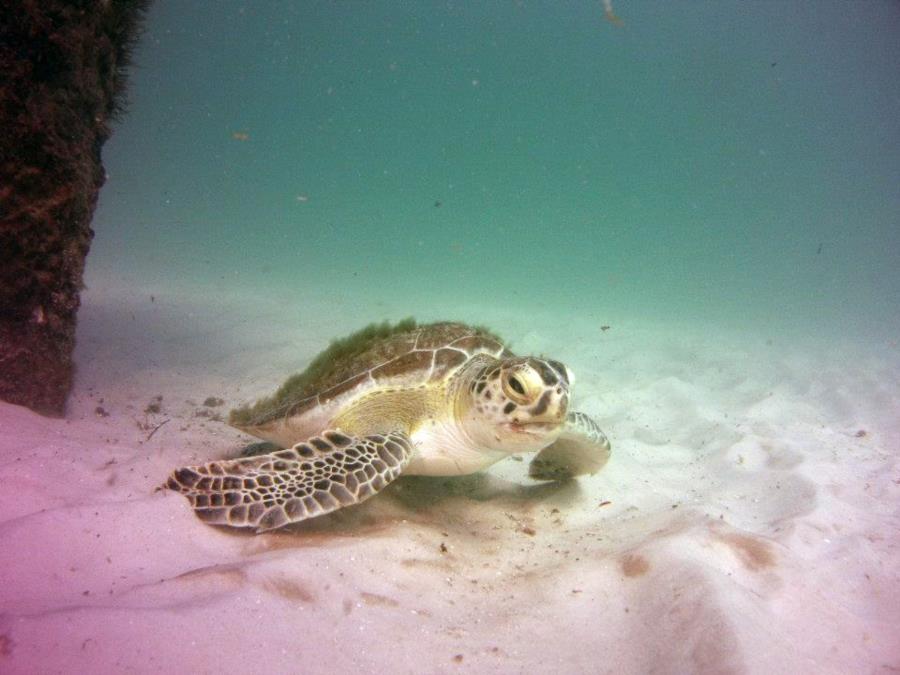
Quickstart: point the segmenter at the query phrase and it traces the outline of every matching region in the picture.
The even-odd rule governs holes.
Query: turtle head
[[[463,418],[467,433],[482,447],[512,453],[538,450],[552,443],[559,435],[566,420],[571,374],[564,365],[556,361],[533,357],[500,359],[483,367],[470,382],[465,394],[467,398]]]

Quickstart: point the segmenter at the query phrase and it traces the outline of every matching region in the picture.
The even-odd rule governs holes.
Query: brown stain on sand
[[[728,533],[719,535],[718,539],[730,547],[742,563],[748,570],[756,572],[774,566],[776,562],[774,552],[770,544],[763,540],[739,533]]]
[[[647,573],[650,568],[649,562],[642,555],[630,553],[625,555],[621,561],[622,570],[625,576],[631,578],[641,576]]]
[[[434,569],[443,572],[452,572],[454,568],[450,561],[445,558],[428,559],[420,558],[409,558],[401,560],[401,565],[408,568],[429,569]]]
[[[247,576],[245,570],[239,567],[233,566],[228,566],[214,565],[185,572],[174,577],[175,581],[194,583],[194,584],[211,582],[215,585],[223,585],[229,587],[240,587],[245,583]]]
[[[263,588],[272,593],[291,601],[298,601],[308,603],[314,603],[316,600],[316,596],[309,588],[297,581],[284,577],[273,577],[264,581]]]
[[[366,592],[361,592],[360,596],[364,604],[371,606],[373,605],[380,606],[399,607],[399,602],[389,597],[378,594]]]

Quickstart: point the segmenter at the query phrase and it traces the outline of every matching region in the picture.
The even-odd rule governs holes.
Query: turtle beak
[[[558,424],[565,419],[568,405],[568,394],[566,390],[559,388],[548,388],[543,392],[534,405],[527,409],[528,417],[525,421],[532,423],[545,424]]]

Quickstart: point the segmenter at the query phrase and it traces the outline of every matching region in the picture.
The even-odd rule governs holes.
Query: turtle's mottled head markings
[[[461,418],[468,434],[478,444],[491,449],[504,449],[511,453],[539,450],[557,439],[565,421],[568,408],[570,373],[560,362],[533,357],[495,359],[480,370],[468,385]]]

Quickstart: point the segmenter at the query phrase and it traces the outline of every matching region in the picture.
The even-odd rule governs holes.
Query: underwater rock
[[[85,262],[93,234],[90,223],[105,176],[100,149],[110,135],[110,123],[123,112],[126,70],[149,0],[118,0],[77,3],[60,0],[3,2],[0,11],[0,121],[0,287],[0,399],[51,415],[62,415],[72,383],[76,318]]]

